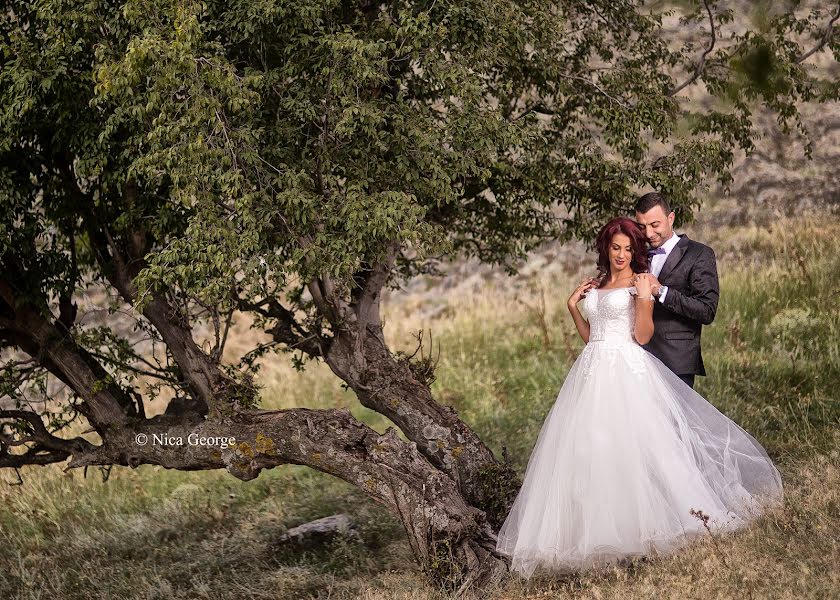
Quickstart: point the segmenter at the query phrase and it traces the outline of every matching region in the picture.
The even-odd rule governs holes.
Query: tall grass
[[[412,560],[397,519],[343,481],[291,464],[263,473],[255,480],[244,483],[222,472],[182,473],[151,466],[113,470],[105,483],[96,470],[64,474],[57,466],[24,470],[25,486],[0,485],[0,598],[383,598],[439,598],[427,585]],[[709,241],[714,248],[738,248],[737,257],[721,252],[721,302],[715,323],[704,329],[703,344],[708,377],[698,378],[697,391],[760,440],[780,467],[786,487],[786,505],[734,535],[702,540],[672,556],[611,571],[563,578],[507,579],[491,598],[553,597],[561,593],[576,598],[840,598],[840,525],[840,309],[840,223],[800,220],[785,222],[772,231],[746,227],[726,229]],[[431,327],[435,347],[424,349],[440,355],[433,391],[440,402],[454,406],[498,454],[505,445],[515,465],[523,470],[537,433],[581,345],[568,318],[565,301],[580,272],[561,281],[540,281],[532,293],[519,296],[489,287],[474,295],[440,295],[449,308],[431,322],[419,319],[412,298],[386,306],[386,335],[396,350],[414,351],[416,331]],[[312,364],[305,374],[267,362],[261,374],[267,406],[345,406],[381,432],[389,421],[361,407],[323,365]],[[335,512],[349,512],[356,522],[362,541],[341,538],[319,550],[295,554],[272,551],[272,544],[287,527]]]
[[[704,337],[705,357],[712,376],[703,378],[698,390],[748,430],[757,432],[770,453],[776,457],[803,456],[832,450],[832,435],[840,421],[840,252],[840,223],[801,220],[782,224],[770,230],[748,228],[735,232],[741,236],[742,267],[722,270],[722,294],[717,320]]]

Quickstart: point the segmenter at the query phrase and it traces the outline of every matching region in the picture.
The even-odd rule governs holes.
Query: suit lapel
[[[657,278],[660,282],[669,274],[682,258],[687,249],[688,238],[686,234],[682,234],[678,243],[669,254]]]

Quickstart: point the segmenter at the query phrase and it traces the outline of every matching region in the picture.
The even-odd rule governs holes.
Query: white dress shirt
[[[651,259],[649,267],[652,274],[658,278],[660,272],[670,253],[680,240],[680,238],[676,232],[672,230],[672,236],[659,247],[665,250],[665,254],[656,254]],[[668,290],[667,286],[661,286],[662,290],[658,298],[659,302],[663,304]]]

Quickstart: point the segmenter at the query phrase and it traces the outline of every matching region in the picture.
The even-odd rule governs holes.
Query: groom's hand
[[[658,296],[660,289],[662,286],[658,280],[658,278],[652,274],[648,273],[646,275],[651,284],[651,291],[654,296]]]

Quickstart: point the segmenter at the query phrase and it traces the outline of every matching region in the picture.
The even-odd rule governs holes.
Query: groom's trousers
[[[693,389],[694,385],[695,378],[695,374],[681,374],[683,375],[678,375],[679,378],[684,381],[687,385]]]

